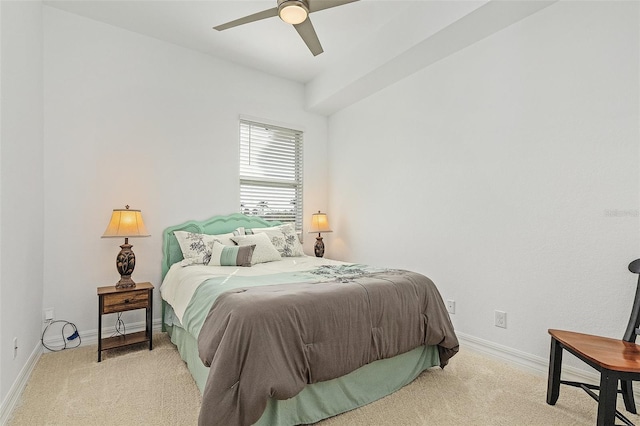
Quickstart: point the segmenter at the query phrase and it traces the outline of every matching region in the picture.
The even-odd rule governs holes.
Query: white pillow
[[[215,239],[214,236],[183,231],[175,231],[174,233],[181,249],[184,258],[181,263],[182,266],[186,266],[194,264],[208,264],[210,260],[213,243]]]
[[[232,232],[233,236],[243,236],[249,234],[251,234],[251,232],[246,232],[246,229],[243,227],[238,227]]]
[[[230,239],[240,246],[255,245],[255,250],[254,250],[251,262],[252,265],[274,261],[281,260],[280,252],[275,248],[267,235],[263,233],[258,233],[260,234],[241,236],[235,236]]]
[[[268,235],[272,243],[282,257],[293,257],[304,256],[304,253],[302,245],[299,240],[297,233],[293,224],[289,223],[287,224],[266,228],[260,228],[244,229],[245,234],[253,234],[264,233]]]
[[[212,235],[212,238],[213,236],[215,240],[217,240],[221,243],[226,246],[233,246],[237,245],[230,238],[234,236],[234,233],[227,233],[225,234],[220,234]]]

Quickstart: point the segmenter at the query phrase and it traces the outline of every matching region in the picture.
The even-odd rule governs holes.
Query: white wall
[[[3,134],[2,130],[3,116],[2,112],[3,110],[3,103],[1,100],[4,99],[2,88],[3,79],[2,77],[3,73],[2,47],[3,34],[2,27],[0,27],[0,176],[2,172],[2,148]],[[2,303],[2,244],[0,244],[0,342],[4,344],[5,342],[3,338],[1,309]],[[1,367],[2,363],[2,353],[0,350],[0,406],[4,407],[5,395],[6,395],[2,390],[2,371]],[[2,187],[0,183],[0,219],[2,215]],[[2,22],[2,3],[0,3],[0,25]],[[2,226],[0,221],[0,241],[2,241]]]
[[[324,116],[303,112],[303,86],[276,78],[173,45],[51,8],[44,7],[45,54],[44,58],[45,164],[44,308],[54,307],[56,317],[74,322],[81,332],[95,332],[97,325],[97,286],[113,285],[119,278],[115,269],[115,257],[123,241],[101,238],[113,208],[122,208],[126,204],[141,210],[151,237],[130,240],[138,260],[132,279],[160,285],[161,233],[164,228],[192,219],[202,220],[217,214],[228,214],[239,210],[238,155],[239,116],[244,115],[290,125],[304,131],[305,177],[305,217],[327,205],[327,121]],[[160,318],[158,290],[154,318]],[[305,248],[311,254],[313,239],[306,239]]]
[[[335,233],[325,235],[327,256],[417,270],[433,278],[445,296],[458,302],[454,322],[459,331],[546,358],[549,327],[564,327],[619,337],[627,320],[636,277],[626,272],[626,264],[638,255],[638,166],[638,3],[560,3],[459,52],[332,116],[329,151],[326,118],[303,112],[303,87],[146,37],[45,7],[43,34],[39,2],[1,3],[0,201],[0,398],[4,398],[39,335],[42,307],[55,307],[56,317],[74,321],[82,333],[95,331],[97,324],[96,287],[117,281],[114,263],[118,241],[100,239],[112,209],[128,204],[142,210],[152,238],[132,240],[139,262],[133,279],[159,284],[162,228],[183,221],[237,210],[237,117],[241,114],[292,125],[305,131],[305,213],[327,208]],[[508,329],[493,328],[493,309],[508,311]],[[15,361],[10,346],[14,335],[24,344]],[[308,237],[304,247],[311,253],[314,239]]]
[[[331,116],[329,123],[330,218],[335,232],[326,240],[331,257],[416,270],[434,279],[444,298],[457,301],[453,323],[460,332],[541,357],[547,357],[549,341],[547,328],[566,328],[621,338],[627,324],[637,277],[627,271],[628,263],[639,256],[638,214],[639,200],[639,6],[637,2],[559,2]],[[494,327],[494,309],[507,311],[507,330]]]
[[[0,271],[0,402],[4,400],[27,360],[39,344],[43,285],[43,244],[43,140],[42,61],[42,12],[40,2],[18,2],[2,1],[0,5],[1,11],[1,51],[0,152],[0,263],[3,267]],[[18,337],[18,352],[14,359],[13,337]]]

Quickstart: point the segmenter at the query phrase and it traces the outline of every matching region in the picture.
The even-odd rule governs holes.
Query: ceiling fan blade
[[[309,9],[310,13],[326,9],[335,7],[354,2],[359,0],[309,0]]]
[[[323,53],[323,49],[318,38],[314,28],[309,17],[303,22],[294,26],[297,31],[313,55],[316,56]]]
[[[220,31],[241,25],[253,22],[272,17],[278,16],[278,7],[266,10],[231,21],[213,28]]]

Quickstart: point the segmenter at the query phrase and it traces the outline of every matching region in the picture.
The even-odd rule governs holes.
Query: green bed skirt
[[[314,423],[321,420],[365,405],[392,393],[414,380],[421,372],[440,363],[436,346],[422,346],[411,351],[389,359],[379,360],[364,366],[344,376],[332,380],[308,385],[296,396],[287,400],[270,399],[264,413],[255,425],[292,425]],[[197,352],[197,340],[180,326],[165,326],[171,337],[171,341],[176,345],[182,358],[186,363],[199,389],[203,392],[208,375],[209,369],[202,364]]]

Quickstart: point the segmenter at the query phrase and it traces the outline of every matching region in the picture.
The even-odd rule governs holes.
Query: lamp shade
[[[318,213],[314,213],[312,216],[311,225],[308,233],[321,233],[332,232],[328,220],[326,213],[321,213],[319,210]]]
[[[127,205],[127,209],[114,209],[109,223],[102,237],[103,238],[120,237],[118,238],[143,237],[148,237],[149,235],[144,224],[140,210],[130,210]]]

